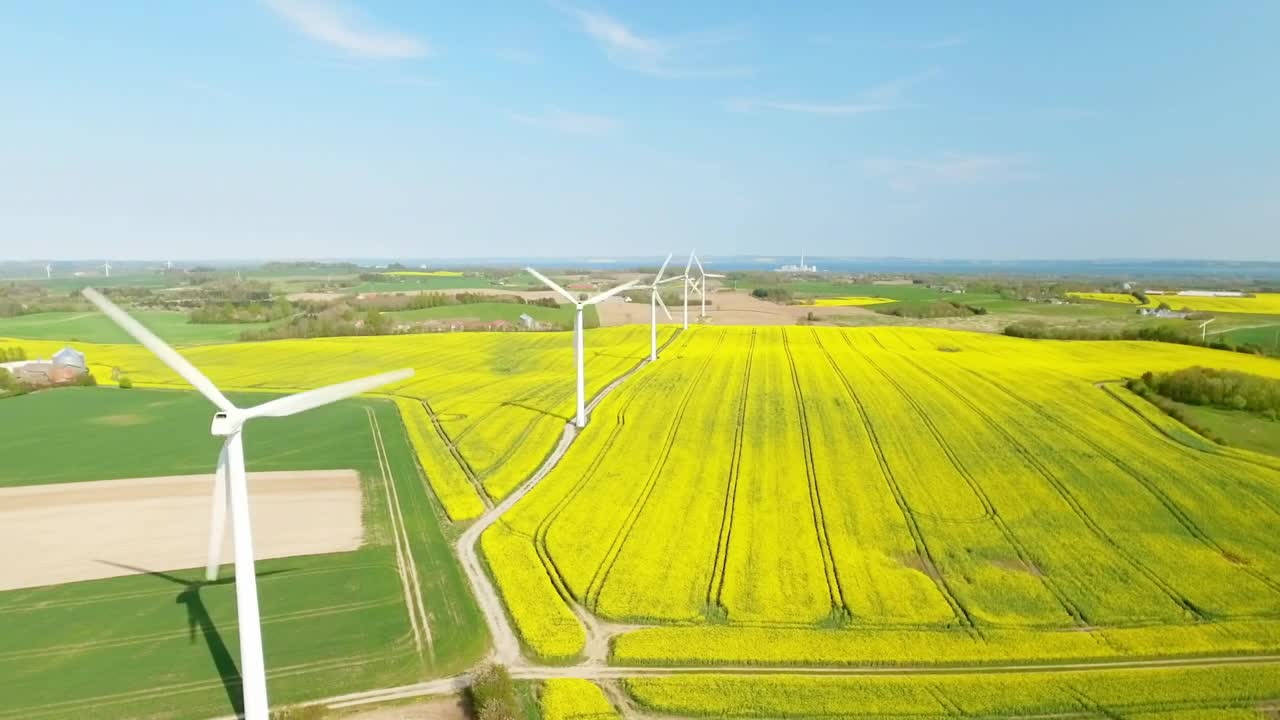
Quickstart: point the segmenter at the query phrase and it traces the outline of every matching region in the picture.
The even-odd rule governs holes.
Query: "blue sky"
[[[1280,260],[1280,51],[1278,2],[745,3],[741,2],[397,2],[366,0],[249,0],[97,3],[52,0],[0,5],[0,259],[97,257],[156,258],[544,255],[654,255],[695,245],[708,254],[784,254],[981,258],[1175,257]]]

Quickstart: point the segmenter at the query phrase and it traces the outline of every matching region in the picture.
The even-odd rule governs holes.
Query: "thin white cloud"
[[[805,114],[836,116],[849,116],[888,110],[890,106],[884,104],[851,102],[847,103],[831,103],[804,101],[785,101],[737,98],[725,101],[725,108],[735,112],[749,112],[762,109]]]
[[[531,65],[538,64],[541,60],[540,55],[531,51],[515,48],[502,48],[494,51],[495,56],[505,61],[516,64],[523,65]]]
[[[927,81],[938,73],[937,69],[929,69],[922,72],[896,79],[862,91],[854,99],[837,101],[825,100],[770,99],[752,98],[735,98],[724,101],[724,107],[731,112],[751,112],[761,110],[839,117],[853,116],[895,109],[904,105],[907,91],[916,86]]]
[[[373,28],[356,12],[340,4],[326,0],[264,0],[265,4],[297,32],[354,56],[377,59],[403,59],[424,57],[432,53],[430,46],[416,37],[400,32]]]
[[[872,175],[884,179],[892,190],[902,192],[914,192],[933,186],[970,186],[982,184],[1010,182],[1027,179],[1029,175],[1025,156],[1012,154],[948,153],[933,159],[900,159],[884,158],[872,160],[866,163],[866,170]]]
[[[749,75],[752,68],[706,61],[701,55],[736,41],[743,33],[733,29],[690,33],[663,37],[642,35],[617,19],[599,12],[592,12],[557,4],[557,8],[574,18],[582,31],[593,39],[612,63],[627,70],[660,77],[717,77]]]
[[[610,135],[620,129],[621,123],[615,118],[605,115],[576,112],[553,108],[538,114],[512,113],[511,118],[515,121],[526,125],[569,134],[596,136]]]

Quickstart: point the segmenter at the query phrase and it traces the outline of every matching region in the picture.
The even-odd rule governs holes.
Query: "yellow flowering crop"
[[[558,678],[544,681],[541,692],[541,703],[542,717],[546,720],[611,720],[621,717],[605,696],[601,688],[587,680],[571,678]]]
[[[1178,294],[1149,295],[1147,306],[1152,308],[1164,302],[1175,310],[1185,309],[1198,312],[1261,314],[1280,315],[1280,293],[1258,293],[1251,296],[1241,297],[1211,297],[1176,295]],[[1137,305],[1142,303],[1132,295],[1120,293],[1098,293],[1070,292],[1068,296],[1086,300]]]
[[[896,302],[895,300],[887,298],[867,296],[843,296],[839,297],[822,297],[814,299],[814,305],[820,307],[864,306]]]

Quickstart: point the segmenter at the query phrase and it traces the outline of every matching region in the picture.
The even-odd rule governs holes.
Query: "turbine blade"
[[[685,279],[685,275],[677,275],[662,280],[656,284],[660,285],[676,281]]]
[[[691,251],[691,253],[684,272],[685,275],[688,276],[692,268],[693,263],[695,258],[695,251]]]
[[[632,280],[588,299],[581,304],[586,305],[591,305],[596,304],[618,293],[631,288],[637,285],[638,281]]]
[[[695,255],[694,261],[697,265],[700,275],[704,277],[707,275],[699,259]]]
[[[206,376],[187,360],[154,334],[96,290],[87,287],[82,290],[82,295],[97,307],[113,321],[149,350],[221,410],[229,412],[237,409]]]
[[[719,274],[705,273],[704,275],[705,277],[718,278],[724,278],[727,276],[723,274]]]
[[[661,297],[656,288],[655,288],[653,292],[658,305],[662,308],[663,311],[666,315],[669,320],[673,319],[671,314]]]
[[[656,285],[660,282],[663,275],[668,265],[672,258],[673,253],[669,253],[657,274],[652,284]]]
[[[525,270],[537,278],[543,283],[569,300],[570,303],[577,305],[579,301],[570,293],[565,289],[537,271],[530,267]]]
[[[415,372],[411,369],[399,370],[337,384],[276,399],[248,409],[243,416],[246,420],[259,417],[281,417],[293,415],[360,394],[381,386],[411,377]]]

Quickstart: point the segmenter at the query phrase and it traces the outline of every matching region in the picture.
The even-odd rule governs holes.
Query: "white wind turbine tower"
[[[405,369],[298,393],[245,409],[233,405],[209,379],[177,352],[94,289],[85,288],[83,295],[215,405],[218,409],[214,416],[211,431],[213,435],[225,438],[215,473],[207,579],[216,579],[227,511],[231,514],[234,551],[235,581],[240,648],[240,670],[246,720],[267,720],[269,713],[250,517],[250,512],[242,435],[244,424],[253,418],[289,416],[332,403],[414,375],[412,369]]]
[[[650,361],[657,360],[657,309],[660,305],[669,320],[673,319],[668,309],[660,296],[660,286],[668,282],[683,279],[685,276],[675,276],[664,280],[662,277],[672,257],[672,253],[669,253],[666,259],[650,285],[642,286],[651,290],[651,350]]]
[[[577,378],[577,400],[575,424],[579,429],[585,427],[584,337],[583,324],[583,311],[585,306],[596,304],[622,291],[629,289],[638,283],[633,280],[596,295],[580,301],[569,292],[548,278],[532,268],[525,269],[547,286],[560,294],[576,307],[575,324],[575,359]]]
[[[686,267],[685,276],[684,328],[688,329],[688,295],[690,289],[696,290],[700,296],[701,304],[701,317],[706,317],[706,300],[705,291],[707,278],[724,278],[725,276],[721,274],[706,273],[694,250],[691,254]],[[690,274],[692,267],[696,264],[698,272],[698,279],[693,279]]]
[[[103,266],[104,272],[104,277],[110,277],[110,272],[111,266],[109,262],[104,262]]]
[[[51,279],[52,275],[51,268],[51,264],[46,264],[46,275],[47,279]]]

